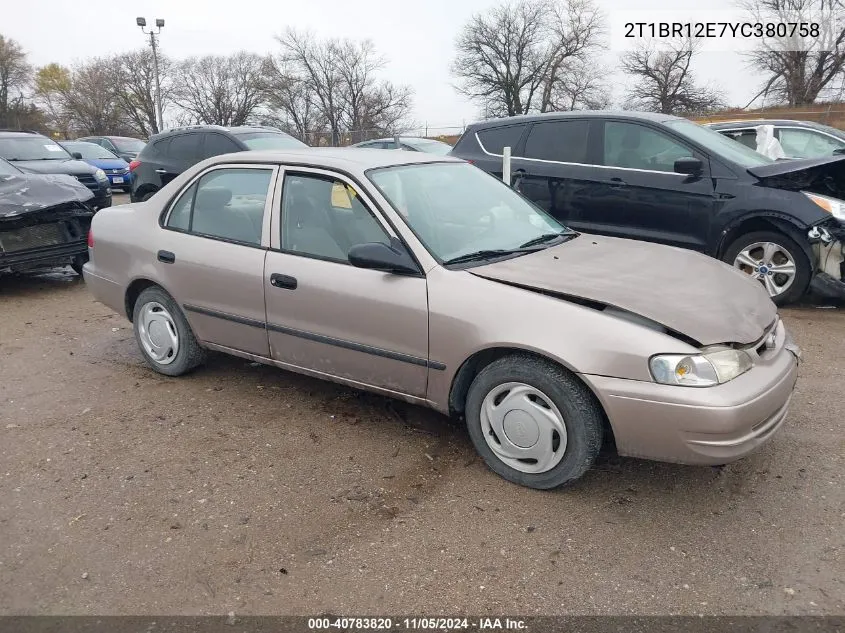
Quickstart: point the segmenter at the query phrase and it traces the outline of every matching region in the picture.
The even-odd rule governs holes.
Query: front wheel
[[[734,266],[760,282],[777,305],[784,305],[798,300],[805,292],[809,284],[812,273],[811,265],[802,249],[794,240],[782,233],[774,231],[759,231],[742,235],[729,245],[722,260]]]
[[[133,313],[133,327],[138,345],[148,364],[157,372],[171,376],[178,376],[191,371],[205,360],[205,350],[200,347],[188,323],[176,302],[160,287],[150,287],[141,292],[134,306]]]
[[[570,483],[581,477],[593,464],[602,445],[603,429],[603,415],[600,407],[586,386],[571,373],[551,362],[528,355],[514,354],[500,359],[485,367],[475,378],[470,388],[465,409],[468,431],[477,451],[492,470],[509,481],[531,488],[550,489]]]

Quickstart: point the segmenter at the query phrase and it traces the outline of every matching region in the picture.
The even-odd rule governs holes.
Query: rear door
[[[600,174],[601,179],[591,193],[588,216],[571,222],[572,226],[589,232],[656,242],[704,251],[716,201],[707,157],[661,129],[637,121],[605,120],[602,127]],[[690,156],[700,159],[705,170],[697,177],[674,172],[675,159]]]
[[[180,304],[197,337],[202,341],[265,357],[270,355],[265,323],[263,271],[266,249],[269,243],[269,202],[277,167],[269,165],[222,164],[208,169],[186,186],[167,211],[159,237],[155,264],[158,276],[163,285]]]
[[[592,164],[591,135],[596,123],[586,118],[536,122],[532,125],[524,142],[517,148],[512,161],[512,171],[514,175],[514,186],[530,199],[558,219],[574,227],[590,218],[593,191],[597,177],[597,170]]]
[[[274,206],[270,250],[267,254],[264,282],[270,351],[274,359],[295,368],[417,397],[425,397],[428,372],[428,308],[425,276],[400,275],[354,267],[348,263],[347,252],[352,245],[370,242],[386,242],[395,234],[360,188],[346,176],[328,171],[296,167],[285,170]]]
[[[176,135],[170,138],[169,143],[164,150],[157,152],[159,157],[159,164],[156,168],[156,172],[161,176],[162,187],[187,169],[201,160],[202,152],[202,134],[197,132],[188,132],[183,134]]]

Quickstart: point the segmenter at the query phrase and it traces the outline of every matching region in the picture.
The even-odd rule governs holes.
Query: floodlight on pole
[[[162,131],[164,127],[161,99],[161,94],[157,48],[157,37],[165,23],[164,19],[156,19],[155,22],[157,30],[145,30],[147,20],[143,17],[136,17],[136,25],[140,27],[142,31],[145,35],[149,35],[151,48],[153,53],[155,82],[156,84],[156,97],[157,123],[158,131]]]

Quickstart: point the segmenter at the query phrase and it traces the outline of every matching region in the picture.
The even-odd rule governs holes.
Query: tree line
[[[411,126],[412,89],[381,78],[386,61],[369,40],[319,38],[310,32],[289,28],[277,37],[278,50],[266,56],[248,52],[177,59],[159,54],[162,102],[168,124],[274,125],[309,143],[336,145],[378,135],[396,133]],[[608,82],[612,69],[600,66],[606,30],[605,20],[593,0],[508,0],[472,16],[458,33],[451,71],[457,90],[478,105],[483,117],[610,107],[613,94]],[[0,34],[0,128],[34,128],[67,137],[92,134],[122,134],[145,137],[160,131],[156,117],[154,61],[149,47],[66,66],[54,63],[36,69],[19,43]],[[745,59],[761,86],[757,95],[772,104],[807,105],[822,99],[841,100],[845,84],[845,9],[841,0],[739,0],[751,18],[823,14],[831,18],[808,51],[787,51],[763,43]],[[673,47],[658,49],[645,44],[620,56],[618,64],[629,85],[622,99],[622,107],[673,114],[702,113],[725,106],[725,95],[716,87],[698,82],[691,66],[699,48],[691,40],[678,40]]]
[[[369,40],[320,39],[309,32],[289,29],[277,38],[280,51],[269,56],[242,51],[228,55],[212,55],[175,60],[158,52],[161,97],[165,121],[171,125],[212,124],[231,126],[255,124],[276,126],[305,141],[337,145],[352,140],[351,133],[391,134],[410,124],[413,91],[407,86],[394,84],[378,76],[386,63]],[[112,56],[89,59],[68,67],[53,62],[37,69],[30,64],[21,45],[0,35],[0,128],[39,129],[65,137],[105,134],[147,137],[161,131],[156,115],[154,59],[150,47]]]

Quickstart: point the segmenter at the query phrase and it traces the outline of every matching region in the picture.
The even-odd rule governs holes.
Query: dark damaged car
[[[69,265],[79,274],[88,258],[87,237],[94,211],[89,205],[94,196],[89,189],[69,175],[39,175],[25,173],[0,157],[0,273],[18,273],[59,266]]]
[[[503,147],[511,147],[513,186],[556,218],[577,230],[596,234],[637,239],[690,249],[721,259],[760,281],[777,304],[798,300],[810,286],[823,295],[845,298],[843,251],[845,233],[845,156],[776,162],[706,127],[670,115],[608,111],[557,113],[485,121],[469,126],[451,153],[501,177]],[[620,259],[620,271],[634,264]]]

